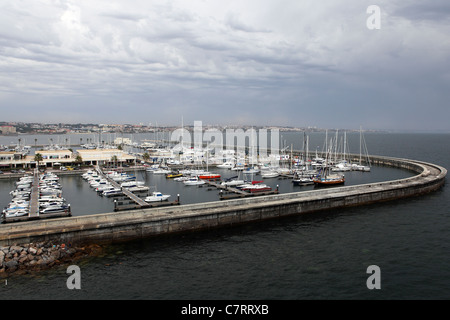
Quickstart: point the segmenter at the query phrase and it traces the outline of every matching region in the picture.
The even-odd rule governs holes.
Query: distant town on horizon
[[[0,122],[0,135],[7,135],[32,134],[65,134],[88,133],[96,133],[100,132],[105,133],[146,133],[160,131],[170,131],[181,127],[179,125],[170,125],[150,124],[146,125],[142,123],[138,124],[106,124],[84,123],[69,124],[65,123],[35,123],[13,122]],[[277,129],[283,132],[291,131],[310,132],[323,132],[327,130],[332,131],[338,130],[350,132],[360,131],[355,129],[319,128],[314,126],[304,127],[278,126],[233,125],[219,125],[203,124],[203,129],[216,128],[220,130],[231,129]],[[187,123],[182,126],[187,129],[192,129],[195,125]],[[372,130],[362,129],[366,132],[387,132],[384,130]]]

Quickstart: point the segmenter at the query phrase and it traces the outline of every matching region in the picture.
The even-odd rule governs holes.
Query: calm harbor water
[[[182,299],[252,299],[285,300],[324,299],[450,299],[450,221],[448,211],[450,207],[450,192],[447,184],[439,191],[420,197],[365,206],[305,215],[235,227],[181,235],[147,239],[109,246],[104,255],[80,261],[82,290],[69,290],[66,286],[67,276],[65,266],[35,275],[11,276],[6,283],[0,283],[0,299],[142,299],[163,300]],[[365,135],[369,153],[428,161],[450,168],[450,134],[392,134],[372,133]],[[64,196],[72,205],[74,215],[112,211],[112,201],[96,195],[80,177],[73,176],[62,178]],[[218,198],[217,191],[208,191],[203,188],[189,187],[143,172],[137,172],[137,177],[160,191],[173,194],[180,193],[182,203],[199,200],[215,202]],[[371,173],[352,172],[346,174],[348,184],[355,184],[401,178],[411,174],[405,171],[379,167],[374,167]],[[366,285],[367,269],[371,265],[378,265],[381,271],[381,290],[369,290]],[[4,206],[14,181],[0,180],[0,204]],[[282,133],[287,145],[293,144],[301,150],[303,135],[298,133]],[[266,179],[271,186],[279,185],[281,192],[299,191],[301,187],[293,187],[289,181],[275,179],[273,183]],[[321,133],[311,134],[310,150],[322,148],[325,135]],[[350,152],[359,153],[359,134],[349,134]],[[41,137],[44,142],[49,137]]]

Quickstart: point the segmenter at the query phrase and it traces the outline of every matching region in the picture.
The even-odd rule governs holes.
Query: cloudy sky
[[[126,1],[108,0],[0,0],[0,121],[84,123],[145,123],[174,125],[199,120],[209,124],[231,124],[305,126],[315,126],[323,128],[358,128],[394,130],[450,131],[450,2],[446,0],[323,0],[319,1],[307,0],[130,0]],[[366,8],[374,4],[380,8],[380,29],[369,29],[366,22],[376,16]]]

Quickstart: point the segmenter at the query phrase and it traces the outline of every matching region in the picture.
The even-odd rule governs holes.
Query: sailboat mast
[[[360,125],[360,150],[359,163],[361,166],[361,160],[362,148],[361,150],[362,146],[362,129]]]
[[[344,148],[343,153],[344,151],[344,157],[343,155],[344,159],[343,159],[345,163],[346,159],[346,140],[347,142],[346,135],[346,130],[344,133]]]
[[[304,131],[303,140],[303,162],[307,161],[306,160],[306,140],[305,138],[306,134]]]
[[[334,161],[337,161],[337,157],[338,141],[338,130],[336,130],[335,143],[335,147],[334,145],[335,151]]]
[[[309,136],[307,136],[306,139],[306,146],[305,161],[305,169],[308,170],[309,170],[308,161],[308,157],[309,141]]]

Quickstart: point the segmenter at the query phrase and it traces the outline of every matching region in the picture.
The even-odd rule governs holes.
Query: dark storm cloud
[[[280,1],[267,0],[225,1],[180,0],[132,1],[30,1],[0,3],[0,103],[3,119],[19,121],[47,121],[148,122],[169,123],[182,114],[188,119],[214,123],[246,122],[296,126],[349,127],[370,126],[384,129],[447,128],[450,78],[448,4],[443,1],[378,1],[381,12],[381,30],[369,30],[366,25],[368,1]],[[25,110],[19,117],[14,110],[18,108]]]
[[[417,21],[424,21],[426,20],[437,23],[448,22],[450,21],[450,2],[445,0],[433,0],[429,1],[405,1],[404,3],[400,2],[400,4],[398,8],[391,13],[396,16],[400,16],[410,20]]]

